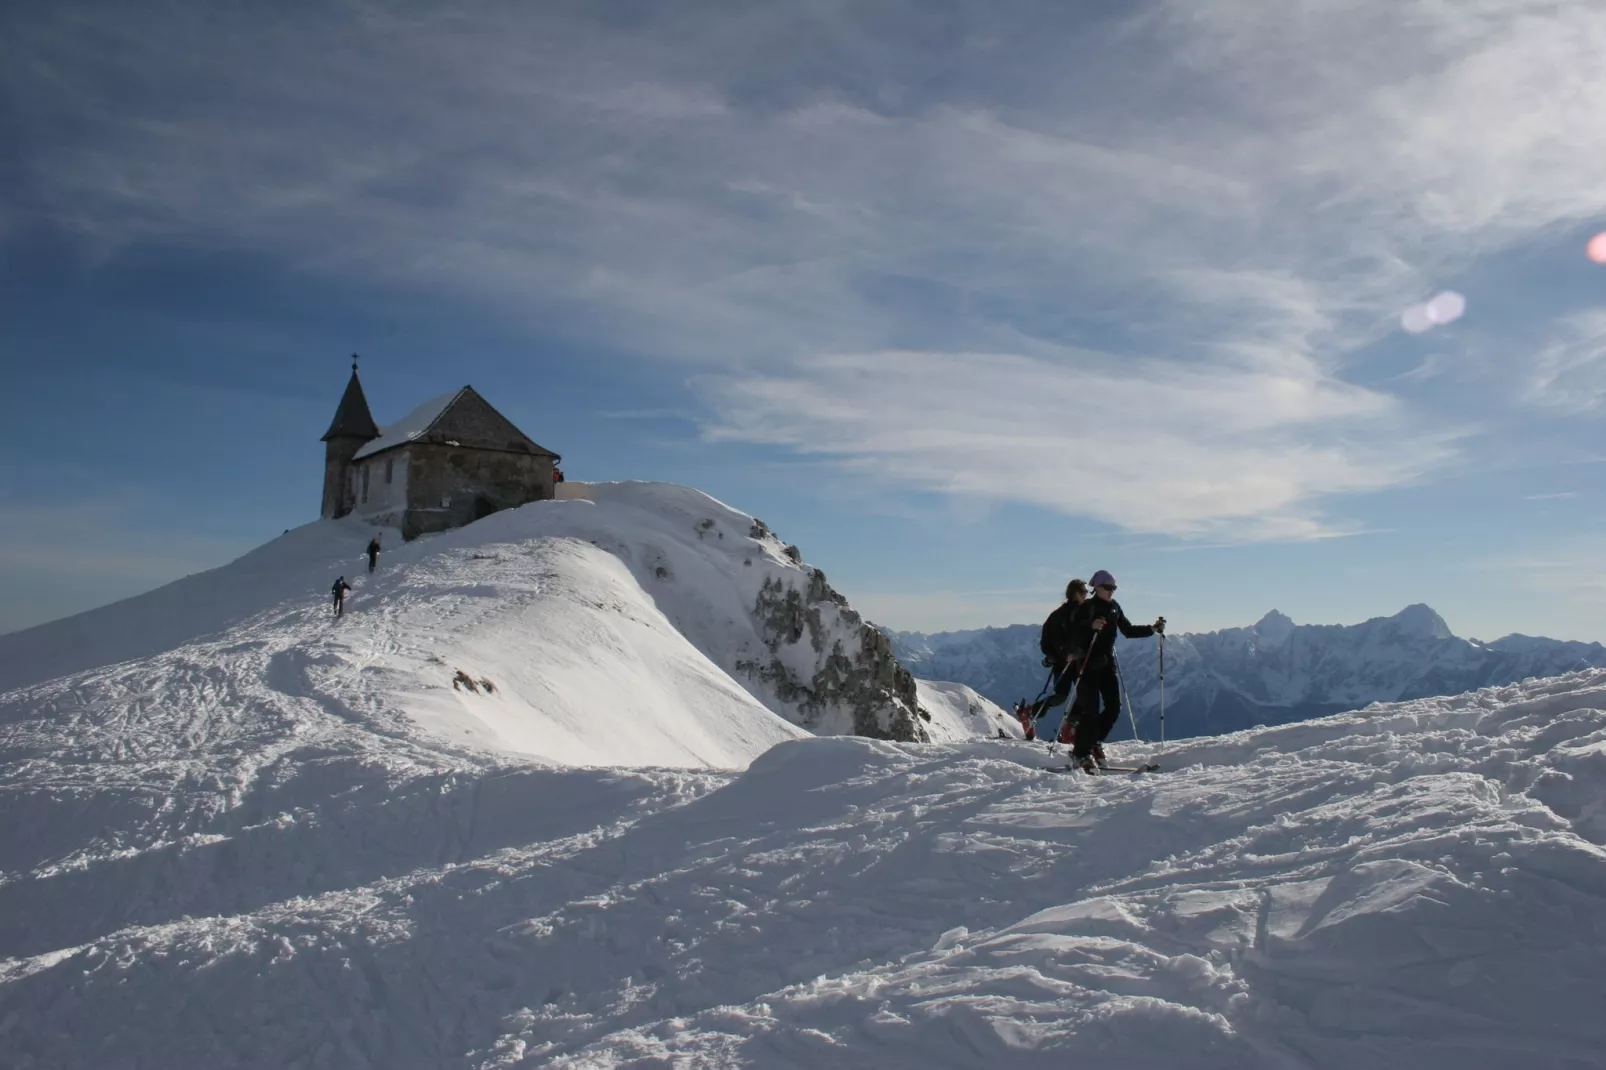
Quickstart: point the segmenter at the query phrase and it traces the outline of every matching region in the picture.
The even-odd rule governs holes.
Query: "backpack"
[[[1043,623],[1040,638],[1040,650],[1049,663],[1058,663],[1064,661],[1069,653],[1069,618],[1076,608],[1067,601],[1054,610]]]

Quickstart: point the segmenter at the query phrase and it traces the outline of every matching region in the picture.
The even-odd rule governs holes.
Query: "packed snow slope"
[[[797,729],[918,740],[933,738],[932,712],[921,710],[914,679],[892,659],[886,640],[760,522],[689,488],[657,483],[589,486],[591,500],[541,502],[404,546],[392,532],[379,573],[369,576],[359,555],[369,532],[354,522],[320,522],[289,533],[232,564],[124,602],[0,639],[0,699],[10,733],[33,732],[43,754],[64,734],[84,743],[86,725],[116,724],[118,745],[148,753],[191,749],[216,731],[240,731],[258,753],[316,732],[301,710],[329,715],[331,725],[398,735],[422,726],[436,742],[517,752],[566,764],[739,765]],[[332,620],[326,589],[343,572],[355,585],[342,620]],[[935,729],[938,739],[995,732],[969,719]]]
[[[455,758],[403,734],[359,753],[335,733],[302,750],[282,749],[253,789],[185,775],[196,754],[247,749],[222,728],[168,744],[142,734],[137,713],[114,725],[82,716],[62,758],[7,747],[4,879],[0,886],[0,1036],[7,1066],[64,1068],[831,1067],[1401,1068],[1587,1068],[1606,1060],[1606,673],[1597,671],[1155,749],[1122,744],[1117,759],[1157,758],[1169,771],[1137,777],[1048,773],[1041,743],[906,744],[847,737],[786,739],[739,771],[566,769]]]
[[[1455,637],[1440,616],[1426,605],[1412,605],[1395,614],[1354,625],[1300,625],[1274,610],[1253,626],[1170,636],[1167,645],[1166,714],[1168,738],[1216,734],[1263,725],[1275,725],[1360,708],[1372,703],[1451,694],[1606,665],[1606,645],[1513,635],[1489,642]],[[1037,693],[1045,678],[1038,648],[1040,624],[935,634],[889,632],[895,654],[917,677],[960,682],[1004,706]],[[1124,680],[1139,715],[1148,718],[1142,734],[1158,736],[1157,644],[1152,640],[1118,641]],[[1177,607],[1146,606],[1136,592],[1123,604],[1132,620],[1146,622],[1162,611],[1171,615],[1173,630],[1185,626],[1185,613]],[[1123,718],[1119,734],[1130,737],[1128,722]],[[1047,733],[1055,729],[1052,717],[1040,727]]]

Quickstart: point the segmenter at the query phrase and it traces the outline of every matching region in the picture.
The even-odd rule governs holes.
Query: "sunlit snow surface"
[[[48,673],[58,632],[1,647],[7,691],[0,705],[0,1065],[26,1067],[1167,1067],[1598,1067],[1606,1039],[1606,672],[1598,671],[1172,746],[1117,747],[1116,759],[1156,758],[1167,773],[1099,778],[1047,772],[1048,748],[1014,741],[911,745],[803,735],[741,690],[675,628],[622,559],[584,539],[557,539],[518,562],[490,525],[388,554],[338,629],[323,619],[319,574],[303,611],[277,568],[236,582],[245,617],[191,591],[210,628],[159,651],[161,635],[101,640],[133,660]],[[488,702],[533,702],[538,679],[564,708],[602,712],[542,725],[588,755],[654,752],[639,768],[575,768],[517,754]],[[493,697],[455,692],[414,663],[429,653],[508,685]],[[958,732],[973,718],[962,690],[923,687],[934,729]],[[556,605],[587,642],[554,637]],[[522,662],[568,666],[520,677]],[[521,586],[540,575],[547,604]]]

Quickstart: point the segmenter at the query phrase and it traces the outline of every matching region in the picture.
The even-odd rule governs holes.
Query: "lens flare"
[[[1407,308],[1401,316],[1401,324],[1404,330],[1413,334],[1423,333],[1435,326],[1424,305],[1418,304]]]
[[[1589,259],[1597,263],[1606,264],[1606,232],[1602,232],[1591,239],[1587,245],[1586,250]]]
[[[1401,326],[1409,333],[1418,334],[1455,321],[1464,314],[1467,302],[1464,296],[1454,291],[1441,292],[1426,302],[1410,306],[1401,314]]]
[[[1426,304],[1425,309],[1428,316],[1435,325],[1445,325],[1461,317],[1466,307],[1466,299],[1455,291],[1444,291],[1434,297]]]

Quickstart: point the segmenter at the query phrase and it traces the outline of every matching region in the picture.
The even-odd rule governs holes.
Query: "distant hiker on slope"
[[[338,618],[343,615],[343,605],[345,593],[353,589],[346,581],[342,575],[336,580],[331,589],[333,597],[334,616]]]
[[[381,550],[379,538],[377,535],[370,541],[365,551],[368,558],[370,574],[375,571],[378,556]]]
[[[1076,698],[1066,719],[1074,724],[1073,762],[1090,773],[1106,764],[1102,743],[1119,718],[1121,699],[1114,649],[1116,630],[1128,638],[1142,638],[1164,632],[1165,618],[1160,616],[1153,625],[1132,625],[1113,596],[1118,586],[1109,571],[1099,570],[1091,579],[1096,594],[1078,610],[1072,622],[1071,641],[1076,647],[1087,651]]]
[[[1046,698],[1041,698],[1019,713],[1026,740],[1036,739],[1036,723],[1051,709],[1065,702],[1070,696],[1078,675],[1082,651],[1073,647],[1071,640],[1071,627],[1076,611],[1087,600],[1087,584],[1076,577],[1068,583],[1065,593],[1065,601],[1051,613],[1042,626],[1040,642],[1044,665],[1051,667],[1050,683],[1054,692]],[[1065,724],[1071,720],[1067,713]]]

